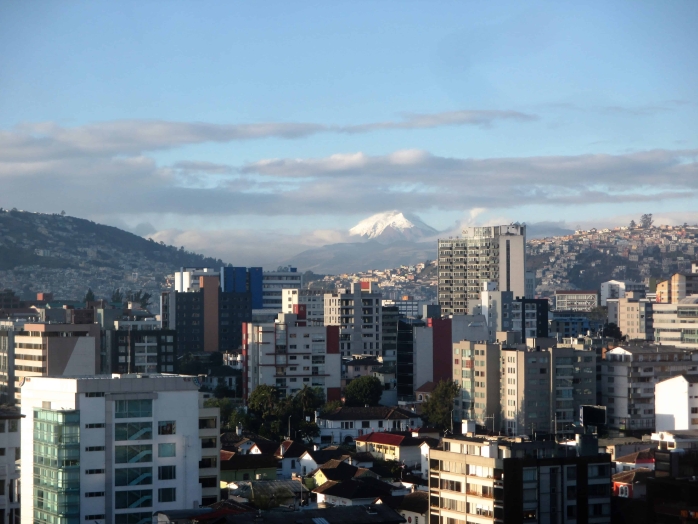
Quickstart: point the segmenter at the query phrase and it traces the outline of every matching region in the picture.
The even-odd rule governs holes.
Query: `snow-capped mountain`
[[[382,243],[391,243],[400,240],[404,240],[416,242],[435,235],[439,232],[414,215],[403,213],[396,210],[376,214],[368,218],[363,220],[349,230],[350,236],[357,236],[367,239],[374,239]]]

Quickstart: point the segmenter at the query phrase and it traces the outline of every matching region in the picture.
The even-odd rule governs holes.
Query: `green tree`
[[[236,411],[233,402],[228,398],[210,398],[205,400],[204,407],[217,407],[220,409],[221,425],[229,425],[234,412]]]
[[[248,401],[248,408],[263,419],[272,418],[274,417],[279,401],[277,389],[271,386],[265,385],[259,385],[250,395]]]
[[[88,288],[88,290],[84,298],[84,302],[86,303],[95,301],[95,296],[91,288]]]
[[[313,414],[316,409],[323,405],[325,400],[324,393],[321,388],[311,388],[304,384],[301,389],[294,397],[294,401],[296,405],[300,410],[302,414],[308,415]]]
[[[635,221],[633,220],[631,220],[629,225],[630,229],[633,229],[637,227],[637,225]]]
[[[603,337],[610,337],[616,340],[620,340],[624,337],[619,327],[614,323],[609,323],[604,326],[603,333]]]
[[[591,310],[588,314],[588,319],[599,321],[607,319],[607,308],[603,306],[597,306]]]
[[[653,215],[651,214],[643,214],[641,217],[640,227],[647,229],[652,227],[653,223]]]
[[[127,300],[130,302],[138,303],[142,309],[146,309],[151,302],[152,294],[139,290],[136,292],[130,291],[127,294]]]
[[[353,380],[345,387],[345,402],[347,406],[374,406],[378,405],[382,395],[383,387],[379,379],[372,376],[364,376]]]
[[[320,413],[323,415],[331,413],[335,411],[343,406],[342,402],[339,400],[334,400],[326,403],[320,409]]]
[[[422,405],[422,418],[430,425],[442,430],[450,429],[451,427],[453,404],[454,399],[457,398],[460,392],[460,386],[452,381],[447,381],[441,380],[424,403]]]

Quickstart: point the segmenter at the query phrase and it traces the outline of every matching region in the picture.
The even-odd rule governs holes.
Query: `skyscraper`
[[[512,224],[508,225],[464,228],[462,237],[438,240],[438,298],[444,315],[468,313],[468,299],[478,299],[483,284],[487,282],[497,282],[499,290],[513,292],[514,297],[525,297],[525,225]]]

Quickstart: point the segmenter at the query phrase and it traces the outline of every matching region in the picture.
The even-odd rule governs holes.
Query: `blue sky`
[[[48,212],[58,211],[124,227],[242,263],[269,260],[325,242],[344,240],[349,227],[371,214],[394,208],[414,212],[439,230],[451,229],[461,222],[510,220],[613,225],[648,211],[668,222],[697,221],[698,139],[696,87],[698,83],[698,2],[419,2],[382,0],[333,2],[7,2],[0,4],[0,145],[1,206]],[[264,240],[283,234],[282,253],[263,248]],[[243,250],[227,244],[252,244]]]

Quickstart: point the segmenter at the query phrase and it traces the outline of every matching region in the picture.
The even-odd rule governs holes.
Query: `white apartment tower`
[[[325,290],[320,290],[298,289],[293,288],[291,289],[282,289],[282,295],[283,313],[296,314],[299,312],[299,307],[305,307],[307,322],[315,324],[324,324],[324,300]]]
[[[304,386],[322,388],[328,401],[340,399],[341,377],[341,357],[339,351],[339,329],[335,326],[309,325],[303,315],[280,313],[274,323],[243,323],[243,360],[244,364],[243,395],[246,399],[260,384],[278,388],[281,397],[290,397],[299,392]]]
[[[59,378],[37,377],[27,378],[22,388],[22,431],[21,519],[23,524],[69,524],[83,522],[102,524],[149,524],[155,511],[198,508],[200,504],[215,502],[218,497],[203,500],[202,485],[218,484],[218,465],[201,470],[202,448],[218,448],[218,437],[200,437],[200,398],[196,377],[176,375],[102,375],[82,378]],[[207,413],[206,419],[219,417],[217,413]],[[214,474],[201,477],[203,470]]]
[[[469,227],[464,229],[462,237],[438,240],[438,298],[443,315],[464,314],[468,313],[468,299],[479,299],[482,285],[490,281],[497,282],[499,291],[512,291],[515,298],[526,296],[525,260],[526,225],[513,224],[501,226]]]
[[[381,355],[382,326],[382,295],[374,281],[352,283],[350,289],[338,289],[332,293],[325,294],[324,301],[324,321],[326,326],[339,326],[340,350],[342,356],[359,355]]]

